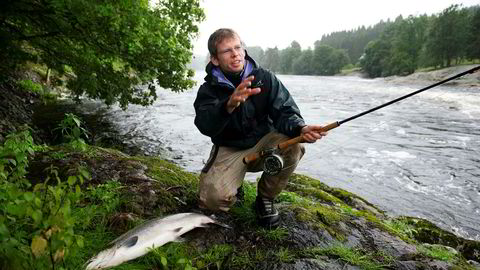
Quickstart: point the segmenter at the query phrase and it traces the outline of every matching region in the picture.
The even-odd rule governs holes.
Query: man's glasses
[[[224,55],[228,54],[229,55],[234,55],[232,54],[237,53],[239,54],[243,52],[243,46],[239,45],[232,48],[227,49],[220,51],[218,51],[219,56],[220,55]]]

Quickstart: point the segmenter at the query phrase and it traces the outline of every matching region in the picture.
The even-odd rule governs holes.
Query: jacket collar
[[[226,77],[219,67],[216,66],[210,61],[206,67],[207,76],[205,77],[205,81],[209,82],[213,84],[225,84],[232,88],[236,88],[235,87]],[[249,76],[252,72],[254,69],[258,68],[258,66],[256,62],[248,55],[246,51],[245,52],[245,65],[241,75],[243,80]]]

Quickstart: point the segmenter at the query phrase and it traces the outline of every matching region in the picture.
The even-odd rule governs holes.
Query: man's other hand
[[[226,104],[226,108],[229,113],[232,113],[234,109],[241,105],[240,104],[245,102],[251,95],[255,95],[261,92],[261,88],[250,88],[251,83],[254,79],[254,76],[249,76],[238,85],[238,86],[232,94]]]
[[[326,132],[322,130],[322,126],[318,125],[306,125],[308,126],[304,126],[301,130],[301,135],[305,141],[309,143],[313,143],[325,136],[327,135],[327,132]]]

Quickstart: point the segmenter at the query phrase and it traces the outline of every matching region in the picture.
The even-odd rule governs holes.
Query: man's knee
[[[217,211],[223,211],[227,212],[235,202],[235,195],[231,196],[217,192],[201,192],[199,200],[200,202],[200,207],[210,209],[208,210]]]
[[[298,162],[303,156],[305,153],[305,148],[303,144],[297,143],[286,148],[284,153],[283,154],[286,158],[286,159],[290,160],[294,162]]]

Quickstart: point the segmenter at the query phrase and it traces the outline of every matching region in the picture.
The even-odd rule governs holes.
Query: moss
[[[417,241],[424,243],[445,245],[459,250],[462,254],[467,260],[471,260],[480,261],[480,242],[475,241],[461,238],[457,236],[450,232],[444,230],[435,225],[431,222],[427,220],[418,218],[408,217],[404,217],[406,222],[414,227],[413,236]]]
[[[346,220],[346,217],[334,208],[328,205],[313,204],[304,203],[300,205],[293,205],[289,207],[295,214],[297,220],[308,223],[315,229],[327,230],[329,233],[340,241],[343,241],[345,238],[345,232],[342,231],[339,226],[337,226],[340,221]]]
[[[140,161],[148,166],[147,174],[154,179],[158,180],[162,187],[167,188],[181,186],[185,188],[194,189],[196,190],[198,186],[198,175],[187,172],[182,169],[176,165],[157,157],[135,157],[131,159]]]
[[[292,174],[289,179],[289,183],[287,186],[287,191],[293,191],[305,196],[312,197],[324,202],[329,202],[337,204],[342,202],[352,207],[357,207],[357,201],[360,201],[364,204],[379,212],[383,212],[372,204],[366,201],[362,198],[352,193],[342,189],[338,188],[332,188],[318,180],[304,175],[296,174]]]
[[[431,258],[449,262],[452,262],[458,259],[457,252],[451,250],[444,246],[440,245],[428,245],[422,244],[424,245],[419,245],[417,246],[417,250],[422,254],[426,255],[426,256]]]
[[[362,250],[358,249],[354,249],[346,246],[340,243],[338,243],[330,247],[325,248],[321,248],[315,247],[306,249],[302,252],[309,257],[323,256],[327,256],[330,258],[339,259],[349,264],[359,266],[363,269],[385,269],[385,267],[389,267],[394,262],[393,258],[384,254],[380,253],[368,253]]]

